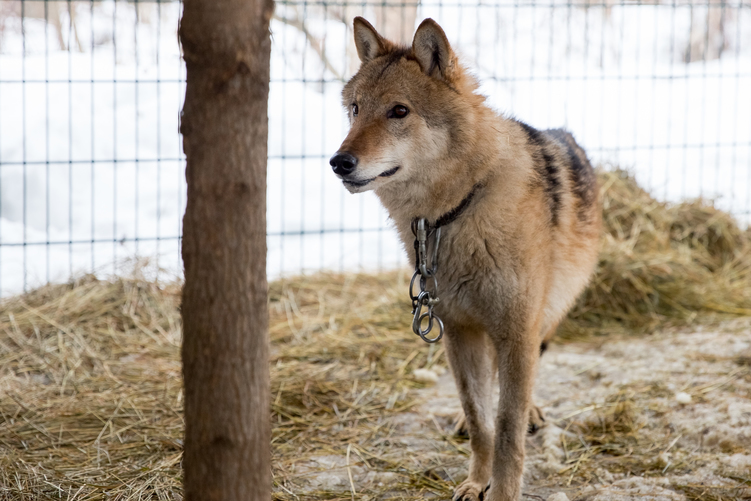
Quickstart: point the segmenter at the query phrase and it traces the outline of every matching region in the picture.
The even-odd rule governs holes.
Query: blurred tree
[[[326,34],[319,29],[318,33],[311,29],[310,20],[319,21],[330,17],[344,23],[351,31],[354,16],[363,15],[373,23],[381,35],[392,41],[411,47],[413,34],[416,27],[417,11],[421,0],[406,0],[400,4],[374,4],[366,9],[362,3],[346,1],[339,5],[325,5],[325,9],[316,8],[316,4],[306,5],[302,13],[295,4],[285,5],[281,12],[276,11],[274,19],[298,30],[306,37],[309,47],[319,58],[325,70],[330,72],[334,78],[344,81],[348,79],[359,69],[360,61],[354,43],[354,39],[350,30],[347,42],[347,54],[346,61],[341,61],[340,47],[333,47],[333,56],[330,52],[332,47],[327,47],[325,42]],[[309,85],[316,85],[315,79],[311,78]]]
[[[80,41],[76,19],[77,5],[81,3],[61,0],[40,2],[36,1],[23,0],[19,2],[0,2],[0,52],[3,47],[3,37],[8,19],[35,19],[42,20],[52,27],[52,31],[56,36],[60,50],[68,50],[71,40],[67,45],[62,33],[72,34],[75,39],[77,50],[83,53],[83,47]],[[64,26],[61,18],[64,13],[67,19]]]
[[[416,26],[417,11],[419,4],[419,0],[409,0],[399,5],[384,5],[375,7],[376,19],[376,27],[381,35],[390,40],[401,44],[411,46],[414,33]]]
[[[266,176],[270,42],[269,24],[273,11],[273,0],[185,0],[179,32],[187,68],[186,96],[180,125],[187,162],[186,174],[188,190],[182,252],[185,269],[182,309],[184,337],[182,347],[186,422],[184,465],[185,499],[189,501],[271,499],[267,284],[266,277]]]
[[[723,53],[730,48],[730,39],[728,35],[728,24],[733,20],[735,12],[740,13],[740,9],[728,9],[726,0],[710,2],[692,2],[690,8],[690,15],[691,19],[688,36],[683,55],[683,59],[686,64],[698,61],[706,61],[720,59]]]

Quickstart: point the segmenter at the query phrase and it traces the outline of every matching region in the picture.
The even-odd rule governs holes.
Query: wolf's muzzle
[[[346,176],[352,173],[357,166],[358,160],[355,156],[347,152],[337,152],[330,160],[330,164],[335,174],[342,176]]]

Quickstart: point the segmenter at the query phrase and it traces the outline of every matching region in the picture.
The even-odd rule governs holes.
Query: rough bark
[[[269,500],[271,496],[268,347],[265,215],[266,205],[267,113],[270,47],[269,21],[273,13],[273,0],[185,0],[179,33],[187,69],[186,97],[180,126],[187,160],[186,174],[188,190],[182,250],[185,270],[182,311],[184,335],[182,353],[185,390],[185,419],[184,488],[187,501],[228,500]]]

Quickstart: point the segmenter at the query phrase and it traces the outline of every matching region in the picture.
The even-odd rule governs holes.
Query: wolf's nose
[[[334,173],[343,176],[350,174],[356,167],[358,160],[355,156],[347,152],[337,152],[330,160],[330,165],[332,166]]]

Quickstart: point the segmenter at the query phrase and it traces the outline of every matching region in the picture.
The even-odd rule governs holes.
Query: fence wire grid
[[[632,169],[640,182],[660,199],[674,201],[697,197],[709,198],[747,225],[751,211],[751,0],[653,1],[474,0],[401,2],[278,0],[272,24],[271,83],[269,101],[268,216],[268,271],[270,278],[314,270],[382,269],[408,263],[386,214],[372,194],[348,195],[332,174],[327,162],[347,132],[346,116],[340,103],[341,87],[359,66],[350,24],[356,15],[365,16],[387,38],[409,44],[416,25],[426,16],[438,20],[464,64],[476,74],[491,107],[541,128],[566,126],[577,137],[596,164]],[[0,1],[0,296],[83,273],[118,274],[136,257],[149,258],[153,272],[179,276],[182,270],[179,250],[186,189],[178,124],[186,77],[176,32],[182,4],[173,1],[57,0]]]

